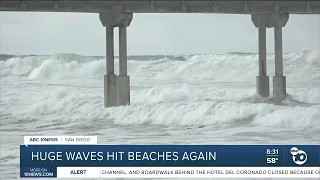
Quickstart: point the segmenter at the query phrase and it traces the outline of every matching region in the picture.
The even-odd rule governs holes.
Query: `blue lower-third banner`
[[[49,176],[54,177],[56,172],[54,168],[61,167],[319,167],[320,161],[320,145],[27,145],[20,145],[20,167],[25,168],[22,172],[24,176],[37,173],[41,177]],[[33,167],[40,167],[40,169],[32,168]]]

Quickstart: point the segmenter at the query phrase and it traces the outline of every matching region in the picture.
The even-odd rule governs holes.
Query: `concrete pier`
[[[263,97],[269,97],[270,92],[269,83],[269,76],[267,76],[267,61],[266,36],[266,28],[270,26],[269,22],[270,16],[269,14],[251,14],[251,19],[253,23],[258,29],[258,35],[259,63],[259,76],[256,77],[257,93],[258,94]]]
[[[232,14],[244,14],[251,15],[251,19],[253,23],[258,30],[258,42],[259,58],[258,62],[259,72],[256,78],[257,90],[257,94],[266,98],[270,96],[269,78],[267,70],[266,28],[274,28],[275,52],[275,74],[273,77],[273,99],[276,104],[281,103],[286,97],[286,78],[283,72],[282,28],[285,26],[289,18],[289,14],[320,14],[320,1],[306,1],[298,0],[294,2],[288,1],[241,1],[198,1],[194,0],[186,1],[182,0],[174,1],[127,1],[123,0],[113,1],[87,1],[84,3],[81,1],[62,1],[50,0],[46,1],[34,0],[35,1],[28,0],[20,1],[4,0],[0,2],[0,11],[27,11],[50,12],[80,12],[99,13],[99,17],[102,24],[106,29],[106,74],[104,77],[104,107],[110,107],[126,105],[130,105],[130,78],[127,71],[127,30],[133,18],[133,13],[209,13]],[[114,66],[114,28],[119,27],[119,76],[115,75]]]
[[[117,104],[117,78],[115,74],[114,73],[114,27],[112,26],[106,26],[106,74],[104,77],[104,107],[109,107],[116,106]]]
[[[259,73],[259,77],[258,75],[256,80],[257,88],[257,93],[263,97],[269,97],[270,92],[269,83],[269,76],[267,76],[267,64],[266,53],[267,55],[266,48],[266,27],[260,27],[258,28],[259,32]]]
[[[119,26],[119,75],[117,83],[118,83],[117,94],[118,95],[117,102],[118,106],[125,105],[130,105],[130,78],[127,74],[127,28],[130,24],[133,18],[133,14],[132,13],[128,13],[127,12],[125,21]]]
[[[123,6],[125,12],[142,13],[211,13],[236,14],[271,13],[281,11],[287,12],[291,14],[320,14],[320,1],[313,1],[297,0],[293,2],[291,1],[280,1],[276,0],[264,1],[250,1],[246,0],[228,1],[214,1],[210,0],[206,1],[192,0],[161,0],[139,1],[118,0],[114,1],[109,0],[93,1],[77,1],[55,0],[25,0],[21,1],[5,0],[0,0],[0,11],[26,11],[49,12],[83,12],[96,13],[112,11],[114,7],[119,5]]]
[[[283,74],[283,57],[282,52],[283,54],[282,47],[282,29],[286,24],[289,18],[289,13],[259,13],[251,15],[251,19],[254,24],[258,29],[259,43],[259,76],[257,76],[257,93],[263,97],[269,97],[269,77],[267,76],[266,43],[266,28],[274,28],[275,50],[275,75],[273,78],[273,99],[276,104],[281,103],[281,101],[285,99],[286,95],[286,78]]]
[[[121,6],[115,6],[113,10],[108,12],[99,13],[99,17],[102,24],[106,29],[106,74],[104,77],[104,107],[112,107],[130,104],[130,78],[127,74],[127,33],[126,29],[130,24],[133,18],[133,13],[124,12],[121,10]],[[119,76],[114,75],[114,28],[119,26]]]
[[[287,13],[277,13],[275,17],[274,32],[275,52],[275,75],[273,78],[273,98],[275,103],[278,104],[282,102],[286,97],[287,92],[286,91],[286,78],[283,74],[283,60],[282,33],[282,29],[286,24],[289,18],[289,14]]]

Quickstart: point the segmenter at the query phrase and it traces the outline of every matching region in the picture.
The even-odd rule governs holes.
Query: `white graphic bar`
[[[126,178],[310,178],[319,179],[320,175],[320,167],[57,167],[57,178]]]
[[[99,178],[100,176],[100,168],[98,167],[58,167],[57,170],[57,178]]]
[[[24,145],[28,146],[29,145],[78,145],[93,144],[97,144],[97,136],[24,136]]]

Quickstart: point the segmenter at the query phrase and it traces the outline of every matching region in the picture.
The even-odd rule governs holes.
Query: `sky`
[[[128,55],[167,55],[171,54],[175,55],[186,54],[211,54],[233,52],[258,52],[258,31],[253,24],[250,15],[200,14],[134,14],[133,20],[128,28]],[[74,13],[53,13],[31,12],[0,12],[0,54],[14,54],[18,55],[27,54],[42,54],[73,53],[83,55],[91,55],[104,56],[106,49],[105,29],[100,22],[98,14]],[[290,18],[285,28],[283,28],[283,52],[299,52],[304,49],[310,49],[319,48],[320,38],[320,15],[290,15]],[[267,29],[267,53],[274,53],[274,43],[273,28]],[[118,30],[116,27],[115,32],[115,55],[118,55]]]

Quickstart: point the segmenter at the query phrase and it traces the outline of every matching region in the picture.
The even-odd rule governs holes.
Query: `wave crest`
[[[222,82],[247,81],[254,81],[254,77],[258,74],[258,55],[245,53],[229,53],[227,54],[205,55],[179,56],[135,56],[136,60],[128,60],[128,68],[130,76],[148,76],[160,79],[176,78],[177,79],[193,79],[210,80]],[[26,76],[30,80],[49,79],[56,80],[70,78],[91,78],[102,77],[105,73],[105,57],[88,57],[75,54],[57,54],[59,55],[45,56],[12,57],[4,61],[0,61],[0,72],[1,76]],[[287,77],[295,81],[315,80],[320,78],[320,53],[316,51],[303,51],[300,53],[284,55],[284,72]],[[268,58],[268,74],[272,76],[274,72],[274,55],[269,55]],[[115,63],[115,70],[118,74],[118,61],[116,58]]]

